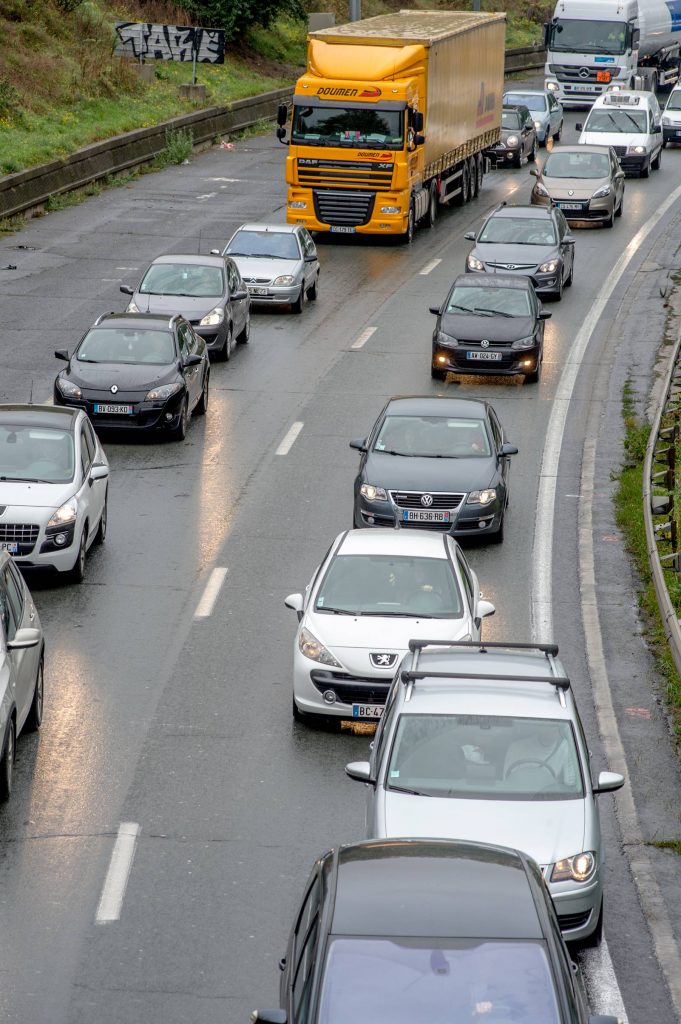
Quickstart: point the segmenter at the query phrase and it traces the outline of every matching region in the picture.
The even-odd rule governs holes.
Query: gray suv
[[[554,645],[413,640],[392,684],[373,746],[370,762],[356,762],[345,767],[349,777],[367,783],[367,837],[428,837],[490,842],[522,849],[539,864],[555,904],[565,940],[597,946],[602,936],[604,863],[597,794],[618,789],[625,783],[621,775],[603,771],[593,783],[587,744],[569,683]]]

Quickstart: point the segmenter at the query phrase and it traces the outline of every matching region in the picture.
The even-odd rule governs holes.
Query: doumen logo
[[[336,97],[346,98],[358,96],[362,98],[377,98],[381,96],[382,92],[380,88],[374,87],[367,88],[361,91],[356,88],[338,87],[329,87],[319,86],[317,96]]]

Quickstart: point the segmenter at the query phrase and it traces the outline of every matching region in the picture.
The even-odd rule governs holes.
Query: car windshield
[[[502,128],[517,130],[520,128],[520,119],[518,113],[515,111],[506,111],[502,110],[502,118],[501,120]]]
[[[645,111],[635,110],[625,110],[620,108],[607,110],[601,108],[590,113],[584,127],[584,132],[603,133],[647,133],[647,119]]]
[[[554,226],[551,220],[547,218],[512,216],[493,216],[487,221],[477,241],[483,243],[521,244],[532,245],[555,245],[557,240]]]
[[[374,451],[413,457],[489,457],[491,453],[489,440],[484,420],[480,419],[449,416],[389,416],[385,418],[373,447]]]
[[[559,52],[623,54],[627,46],[627,25],[623,22],[614,22],[598,20],[572,20],[558,18],[550,26],[550,35],[548,49]]]
[[[554,150],[547,159],[542,171],[543,177],[558,178],[572,178],[601,179],[609,176],[611,167],[609,157],[603,153],[581,152],[562,152],[558,150]]]
[[[81,362],[100,363],[154,364],[160,365],[172,363],[176,359],[173,336],[168,332],[159,330],[127,328],[101,328],[92,328],[77,350],[76,359]]]
[[[316,596],[315,610],[321,612],[398,617],[462,618],[462,603],[458,585],[448,558],[436,558],[367,554],[363,555],[338,555],[331,563]]]
[[[224,275],[221,267],[178,263],[174,264],[163,263],[151,266],[145,275],[139,287],[139,293],[169,296],[208,297],[220,297],[224,292]]]
[[[409,790],[432,796],[465,799],[480,799],[524,801],[552,801],[582,798],[584,794],[578,755],[571,723],[561,720],[522,718],[503,716],[460,714],[432,715],[409,714],[401,716],[391,754],[385,787],[390,790]]]
[[[356,148],[360,147],[375,148],[400,149],[404,143],[404,109],[386,110],[372,106],[334,107],[308,106],[294,106],[292,137],[293,142]]]
[[[297,240],[293,232],[284,232],[249,230],[240,230],[234,236],[224,253],[235,257],[242,256],[247,256],[296,260],[300,259],[300,253]]]
[[[466,285],[455,287],[449,297],[445,312],[459,313],[469,311],[473,313],[483,312],[488,314],[497,312],[502,315],[516,317],[527,317],[532,315],[532,311],[528,292],[523,288],[486,287]]]
[[[506,94],[503,99],[506,104],[513,105],[525,105],[532,113],[544,113],[548,108],[548,101],[544,95],[526,94]]]
[[[668,100],[666,107],[667,110],[681,110],[681,89],[675,89],[671,94]]]
[[[319,1024],[356,1024],[369,1021],[373,1024],[455,1023],[480,1020],[495,1024],[558,1024],[559,1015],[550,967],[543,941],[507,940],[347,937],[331,937],[324,969],[318,1020]]]
[[[37,481],[49,483],[68,483],[74,478],[75,460],[74,439],[70,431],[47,427],[24,426],[0,424],[0,481]]]

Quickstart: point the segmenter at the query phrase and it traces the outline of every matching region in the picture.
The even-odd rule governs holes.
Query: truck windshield
[[[404,146],[404,110],[387,110],[370,107],[339,107],[295,106],[294,111],[292,133],[292,142],[320,145],[331,145],[354,148],[379,148],[398,149]]]
[[[591,112],[583,129],[587,133],[645,133],[647,128],[645,111],[629,111],[621,109],[606,110],[601,109]]]
[[[622,22],[587,20],[567,20],[559,19],[551,25],[548,49],[555,52],[624,54],[627,46],[627,25]]]

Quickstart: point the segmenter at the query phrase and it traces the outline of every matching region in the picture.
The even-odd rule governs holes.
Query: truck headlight
[[[47,527],[59,527],[69,525],[75,521],[77,514],[77,498],[74,496],[58,508],[52,515],[47,523]]]
[[[551,875],[551,882],[569,881],[573,880],[579,882],[588,881],[594,874],[596,867],[596,859],[593,852],[583,852],[556,862]]]
[[[533,348],[535,344],[535,340],[534,336],[529,336],[517,340],[512,343],[511,348],[515,350],[521,350]]]
[[[60,391],[65,397],[74,398],[82,398],[82,391],[80,387],[66,378],[59,378],[58,376],[56,383]]]
[[[514,148],[518,146],[519,142],[519,138],[514,135],[510,135],[506,141],[506,145],[510,148]]]
[[[366,483],[361,485],[360,490],[361,495],[369,501],[379,500],[388,501],[386,490],[385,489],[371,484]]]
[[[547,261],[539,266],[538,271],[544,273],[551,273],[555,272],[559,264],[559,259],[553,259],[548,261]]]
[[[332,667],[341,668],[342,666],[321,642],[307,629],[303,628],[300,632],[298,639],[298,643],[299,649],[304,656],[321,664],[327,665]]]
[[[489,488],[488,489],[478,490],[470,492],[467,500],[467,504],[476,504],[484,506],[488,505],[496,499],[497,493],[495,488]]]
[[[549,91],[554,92],[558,91],[558,82],[548,81],[546,83],[546,89]]]
[[[304,201],[292,201],[288,204],[291,209],[306,209],[308,204]]]
[[[467,261],[467,265],[470,270],[475,271],[484,271],[484,265],[481,260],[480,260],[472,254],[469,254]]]
[[[599,189],[593,194],[592,198],[595,199],[604,198],[611,194],[611,187],[608,185]]]
[[[199,322],[199,326],[216,326],[220,324],[224,321],[224,310],[220,307],[216,307],[205,315]]]
[[[282,275],[274,279],[273,284],[276,286],[292,286],[295,282],[295,278],[290,275]]]
[[[400,214],[401,210],[400,206],[389,205],[381,207],[381,214],[394,215]]]

